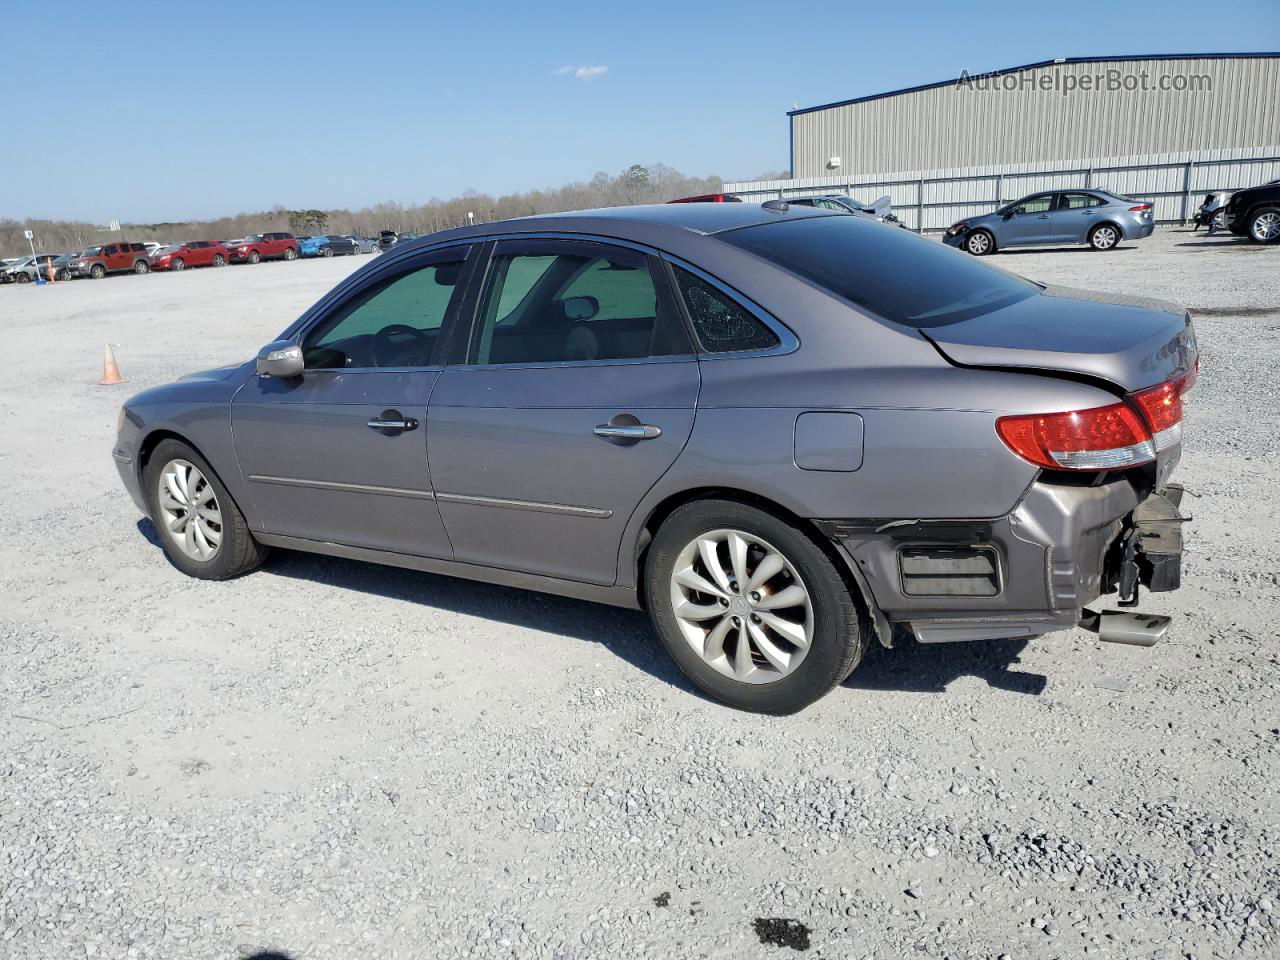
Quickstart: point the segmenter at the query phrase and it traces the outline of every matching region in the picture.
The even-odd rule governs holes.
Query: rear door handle
[[[379,416],[371,419],[367,422],[367,426],[372,429],[394,431],[408,431],[416,429],[419,423],[415,418],[404,417],[398,410],[384,410]]]
[[[608,440],[631,441],[637,441],[656,438],[662,435],[662,429],[655,425],[644,424],[626,425],[602,424],[594,427],[594,435]]]

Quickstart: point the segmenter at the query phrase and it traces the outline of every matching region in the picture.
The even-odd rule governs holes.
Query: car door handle
[[[1038,219],[1049,219],[1050,215],[1046,213],[1047,214],[1041,214]]]
[[[418,421],[412,418],[404,417],[397,411],[393,410],[382,411],[380,416],[371,419],[366,423],[369,428],[380,430],[407,431],[417,429]]]
[[[617,440],[636,441],[656,438],[662,435],[662,429],[655,425],[643,424],[627,425],[601,424],[594,427],[594,434],[599,437],[610,440]]]

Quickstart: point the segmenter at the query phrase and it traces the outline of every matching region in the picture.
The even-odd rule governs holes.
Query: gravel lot
[[[1194,308],[1204,357],[1178,476],[1193,493],[1182,591],[1146,597],[1144,609],[1177,615],[1170,640],[1151,650],[1102,646],[1079,630],[1034,641],[876,650],[842,688],[799,716],[777,719],[734,713],[700,697],[676,674],[639,613],[344,561],[277,552],[263,571],[232,583],[191,581],[169,566],[119,483],[110,455],[118,406],[130,393],[191,371],[246,358],[365,257],[0,289],[0,329],[10,360],[0,395],[0,957],[236,958],[271,949],[303,958],[410,957],[771,957],[1032,957],[1193,958],[1280,955],[1280,655],[1278,651],[1280,250],[1163,228],[1150,240],[1101,255],[1080,248],[1000,255],[993,262],[1037,279],[1166,297]],[[127,386],[98,387],[103,341],[115,344]]]

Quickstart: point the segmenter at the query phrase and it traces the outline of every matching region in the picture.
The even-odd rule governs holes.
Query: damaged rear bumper
[[[840,547],[887,623],[909,625],[920,642],[937,642],[1028,637],[1077,626],[1093,599],[1118,592],[1120,606],[1135,606],[1140,586],[1156,592],[1178,589],[1182,549],[1181,489],[1173,485],[1155,492],[1142,491],[1128,477],[1092,485],[1037,481],[1010,514],[987,520],[821,520],[817,526]]]

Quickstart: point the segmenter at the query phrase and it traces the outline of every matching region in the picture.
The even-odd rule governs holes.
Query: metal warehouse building
[[[789,112],[791,180],[725,184],[725,189],[747,199],[846,191],[867,199],[888,193],[899,216],[912,226],[936,230],[965,215],[991,210],[1001,202],[1043,189],[1096,186],[1154,201],[1158,220],[1185,219],[1193,197],[1212,189],[1236,189],[1280,176],[1280,53],[1074,58],[1042,62],[793,111]]]

